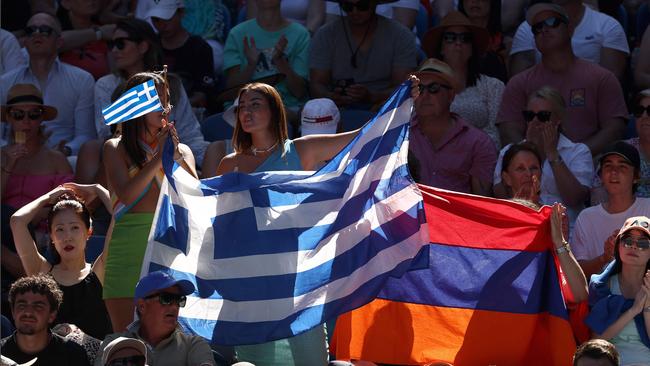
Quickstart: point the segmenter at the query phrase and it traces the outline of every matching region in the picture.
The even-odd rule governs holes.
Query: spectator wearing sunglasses
[[[534,29],[536,46],[542,55],[542,62],[514,76],[506,85],[497,119],[501,139],[504,144],[520,141],[525,136],[526,124],[521,114],[530,95],[543,86],[549,86],[558,90],[566,102],[567,112],[561,123],[563,134],[572,141],[586,144],[594,156],[600,154],[607,145],[622,137],[625,130],[625,121],[627,110],[620,83],[610,71],[596,64],[576,57],[572,50],[568,15],[564,8],[554,4],[540,3],[530,7],[526,15],[527,23]]]
[[[210,345],[201,337],[183,333],[178,321],[179,310],[186,305],[188,295],[194,294],[195,288],[193,283],[187,280],[180,280],[163,271],[154,271],[140,279],[135,289],[136,312],[139,318],[128,326],[126,332],[113,334],[106,337],[100,346],[101,350],[95,361],[95,366],[102,366],[101,360],[106,360],[105,352],[107,346],[120,337],[134,338],[144,342],[147,347],[147,359],[152,365],[161,366],[172,366],[183,365],[192,366],[215,365]]]
[[[607,193],[607,200],[599,205],[587,208],[578,215],[572,237],[572,242],[575,255],[588,279],[593,274],[601,272],[604,266],[614,258],[614,246],[617,233],[627,218],[634,216],[650,216],[650,198],[635,197],[636,184],[639,177],[640,159],[638,151],[632,146],[622,141],[617,141],[606,149],[599,159],[597,172]]]
[[[147,349],[145,344],[141,340],[132,338],[122,337],[117,337],[105,346],[102,352],[101,366],[147,366]]]
[[[6,103],[1,106],[1,119],[8,124],[10,133],[8,145],[2,147],[0,167],[1,180],[0,193],[2,200],[2,288],[4,295],[12,281],[25,274],[17,254],[9,225],[9,218],[14,212],[33,200],[60,185],[73,180],[72,169],[64,155],[59,151],[50,148],[45,145],[42,124],[51,122],[57,116],[57,109],[43,102],[42,93],[32,84],[16,84],[9,89]],[[40,218],[35,222],[34,233],[41,249],[46,248],[47,236],[47,227]]]
[[[614,259],[601,273],[591,278],[589,292],[591,311],[584,323],[593,331],[593,337],[608,340],[615,346],[619,354],[621,365],[646,365],[650,359],[650,221],[647,216],[630,217],[625,221],[615,238]]]
[[[56,117],[45,125],[44,135],[48,136],[47,145],[62,152],[67,156],[76,156],[81,145],[85,142],[96,137],[93,121],[93,93],[94,79],[88,72],[60,61],[57,56],[58,50],[62,43],[60,24],[54,16],[46,13],[37,13],[30,18],[25,29],[27,36],[25,40],[25,47],[29,55],[29,64],[2,75],[0,79],[0,102],[6,102],[8,89],[15,84],[34,84],[42,91],[45,104],[55,107],[58,111]]]
[[[420,183],[445,189],[488,196],[492,193],[492,174],[496,162],[497,152],[494,144],[487,134],[471,125],[461,117],[451,112],[450,108],[459,84],[450,66],[436,59],[428,59],[420,66],[415,74],[420,80],[420,94],[414,101],[415,112],[413,117],[409,149],[420,165]]]
[[[626,65],[626,59],[629,54],[629,49],[626,35],[620,23],[610,16],[592,9],[584,5],[582,0],[553,0],[547,1],[562,7],[567,15],[567,26],[571,33],[571,44],[576,56],[587,61],[598,64],[612,72],[618,79],[622,80]],[[519,27],[513,39],[510,61],[510,71],[512,76],[540,62],[542,58],[540,50],[536,50],[536,34],[540,29],[541,25],[535,24],[528,25],[524,21]],[[545,26],[554,26],[552,22]]]
[[[526,137],[525,141],[531,144],[536,148],[542,159],[542,171],[540,185],[540,203],[549,205],[558,202],[562,203],[566,206],[569,220],[569,228],[573,227],[578,214],[584,207],[584,203],[588,197],[593,177],[593,164],[591,154],[587,146],[581,143],[574,143],[563,134],[560,126],[563,119],[567,118],[565,101],[557,90],[549,87],[543,87],[532,94],[522,115],[527,124]],[[503,198],[512,197],[513,192],[508,192],[502,181],[502,165],[503,157],[513,144],[509,144],[501,150],[494,173],[494,193],[496,197]]]
[[[313,37],[309,58],[310,76],[310,90],[312,98],[328,98],[334,100],[337,106],[355,110],[369,110],[374,105],[383,102],[417,65],[417,52],[414,34],[397,22],[379,15],[375,13],[377,5],[392,2],[380,0],[341,0],[339,4],[345,16],[323,25]]]
[[[423,46],[429,56],[440,59],[451,66],[458,79],[459,90],[451,106],[451,111],[458,114],[465,120],[489,135],[497,149],[501,148],[499,134],[495,122],[501,100],[501,96],[505,87],[502,81],[481,72],[482,57],[488,48],[490,38],[487,29],[473,25],[467,17],[458,11],[452,11],[442,19],[441,24],[427,32],[424,37]]]

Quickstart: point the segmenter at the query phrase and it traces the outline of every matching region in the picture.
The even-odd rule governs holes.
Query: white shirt
[[[583,18],[574,31],[572,38],[572,47],[576,56],[582,59],[598,64],[600,61],[600,53],[602,48],[611,48],[629,54],[629,49],[625,33],[619,22],[610,16],[594,10],[585,5],[585,12]],[[539,63],[541,59],[541,54],[537,49],[530,25],[525,21],[520,24],[514,37],[510,54],[513,54],[526,51],[535,50],[536,62]]]
[[[574,143],[562,134],[560,134],[558,139],[557,150],[564,163],[573,174],[580,184],[587,187],[591,187],[594,169],[591,152],[585,144],[581,143]],[[542,204],[552,204],[556,202],[563,202],[556,183],[552,168],[547,159],[542,163],[542,171],[540,189],[541,190],[540,199]],[[493,179],[495,185],[501,182],[501,174],[503,157],[512,144],[510,144],[501,149],[494,172]],[[584,207],[567,207],[567,211],[571,228],[577,217],[579,212]]]
[[[51,68],[45,84],[41,84],[38,79],[32,72],[28,64],[0,76],[0,103],[5,104],[9,90],[14,84],[23,83],[32,84],[39,88],[43,94],[44,104],[56,107],[59,115],[53,120],[42,122],[46,135],[51,133],[46,144],[53,149],[62,140],[68,141],[65,145],[71,148],[72,155],[76,155],[80,147],[84,142],[96,138],[96,133],[93,121],[93,110],[94,80],[91,74],[77,67],[61,62],[57,58]]]
[[[639,198],[637,197],[632,205],[624,212],[612,214],[608,213],[601,204],[587,208],[581,212],[576,221],[575,227],[572,236],[571,247],[577,260],[590,260],[603,254],[604,250],[604,242],[615,230],[619,230],[622,226],[627,218],[637,216],[650,216],[650,198]]]
[[[16,37],[11,33],[3,29],[0,29],[0,50],[3,50],[0,53],[0,75],[13,70],[19,67],[27,65],[27,60]]]

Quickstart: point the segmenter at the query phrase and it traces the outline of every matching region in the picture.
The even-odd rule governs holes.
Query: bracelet
[[[555,251],[557,254],[568,253],[571,251],[570,246],[568,242],[564,241],[563,245],[560,247],[555,249]]]

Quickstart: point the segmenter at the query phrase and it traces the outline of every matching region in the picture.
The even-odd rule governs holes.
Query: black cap
[[[600,172],[600,167],[604,158],[610,155],[614,154],[618,155],[622,157],[631,165],[637,170],[640,170],[640,158],[638,150],[633,146],[621,140],[619,140],[608,146],[600,156],[598,160],[599,162],[599,167],[598,172]]]

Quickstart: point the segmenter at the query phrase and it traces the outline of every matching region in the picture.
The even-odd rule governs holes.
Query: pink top
[[[11,174],[8,179],[6,188],[2,199],[2,203],[12,207],[18,209],[60,185],[66,182],[71,182],[74,176],[70,174],[36,175],[31,175]]]
[[[471,178],[475,177],[484,182],[491,182],[493,172],[496,164],[497,152],[494,144],[486,133],[470,125],[457,115],[451,114],[456,122],[443,139],[436,147],[429,140],[420,130],[416,120],[412,120],[409,147],[411,152],[419,162],[420,183],[434,187],[467,193],[471,193]]]

